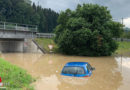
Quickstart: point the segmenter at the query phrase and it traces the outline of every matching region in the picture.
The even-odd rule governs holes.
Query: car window
[[[84,68],[80,67],[64,67],[63,71],[62,72],[62,73],[67,74],[85,74]]]

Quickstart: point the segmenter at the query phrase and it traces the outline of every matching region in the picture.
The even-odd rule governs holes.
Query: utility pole
[[[124,18],[122,16],[122,20],[123,30],[124,28]],[[123,38],[121,36],[121,41],[123,41]]]
[[[37,4],[38,4],[39,7],[39,0],[38,0]]]

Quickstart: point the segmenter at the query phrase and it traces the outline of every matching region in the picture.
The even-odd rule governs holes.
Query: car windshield
[[[76,67],[72,67],[68,66],[70,67],[66,66],[65,66],[62,72],[62,73],[67,74],[85,74],[85,72],[83,68],[84,67],[78,67],[74,66]]]

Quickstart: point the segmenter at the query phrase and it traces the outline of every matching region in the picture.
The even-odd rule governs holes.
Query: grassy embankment
[[[36,38],[36,42],[43,48],[49,52],[48,44],[49,46],[49,44],[53,44],[54,46],[54,52],[57,52],[58,47],[57,46],[54,42],[53,39],[41,38],[37,39]],[[119,46],[117,50],[116,49],[116,53],[118,53],[118,54],[130,52],[130,42],[118,42]]]
[[[11,64],[11,63],[8,62],[3,59],[0,58],[0,76],[2,79],[2,83],[4,83],[4,87],[8,87],[7,88],[6,90],[34,90],[34,89],[30,84],[35,80],[28,74],[26,74],[28,73],[24,70],[16,66]]]
[[[34,40],[42,47],[40,48],[44,48],[48,53],[50,50],[48,46],[50,44],[52,44],[54,47],[52,51],[56,53],[58,49],[57,45],[54,43],[53,39],[47,38],[38,38]]]

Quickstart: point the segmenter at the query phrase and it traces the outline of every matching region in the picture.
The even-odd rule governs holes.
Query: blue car
[[[61,75],[67,76],[80,77],[90,77],[92,75],[92,71],[96,69],[92,67],[91,66],[88,62],[68,62],[64,67],[61,73]]]

